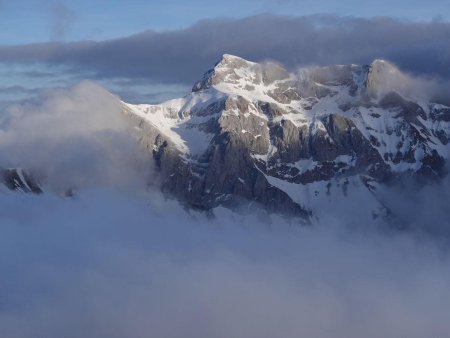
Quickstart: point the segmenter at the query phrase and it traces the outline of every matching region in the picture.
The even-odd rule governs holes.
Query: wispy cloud
[[[0,120],[0,167],[24,167],[32,170],[44,180],[48,188],[63,193],[67,189],[74,189],[107,185],[127,187],[133,181],[145,189],[146,176],[151,170],[150,154],[141,150],[133,136],[133,129],[122,113],[122,107],[119,100],[97,85],[86,81],[68,89],[50,90],[41,94],[38,100],[17,104],[4,108]]]
[[[51,19],[50,24],[50,36],[51,40],[56,41],[63,41],[66,35],[69,28],[73,24],[77,17],[77,13],[61,1],[56,1],[51,4],[50,9],[50,15]]]

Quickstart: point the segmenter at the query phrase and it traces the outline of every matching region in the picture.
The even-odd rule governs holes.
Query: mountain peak
[[[274,62],[254,63],[230,54],[224,54],[221,59],[194,87],[191,95],[156,106],[128,106],[134,115],[149,123],[142,138],[146,148],[152,150],[163,180],[163,189],[194,207],[209,210],[220,205],[240,205],[243,200],[260,203],[273,211],[293,214],[307,219],[312,215],[319,217],[323,210],[336,207],[349,196],[366,199],[366,208],[361,211],[367,224],[390,214],[376,194],[383,189],[383,185],[403,176],[417,175],[437,179],[443,175],[449,141],[450,125],[448,117],[450,109],[405,96],[400,92],[392,95],[392,89],[404,84],[405,75],[388,61],[379,59],[366,66],[346,65],[306,68],[292,74]]]
[[[203,90],[222,83],[235,84],[248,75],[252,78],[247,80],[253,81],[254,75],[259,72],[260,65],[256,63],[248,61],[240,57],[229,54],[223,54],[221,60],[215,64],[214,68],[211,69],[206,72],[201,80],[194,84],[193,88],[193,92]]]
[[[243,91],[254,91],[257,86],[263,86],[268,85],[276,81],[289,79],[290,75],[287,70],[278,64],[273,62],[256,63],[231,54],[224,54],[219,62],[216,63],[214,67],[205,73],[202,79],[195,84],[193,88],[193,92],[207,89],[213,87],[219,90],[228,93],[233,93]]]
[[[226,53],[222,55],[221,61],[225,61],[226,62],[240,60],[247,62],[249,62],[248,61],[238,56],[230,54],[226,54]]]
[[[405,95],[400,91],[392,94],[392,89],[405,82],[403,74],[386,60],[376,60],[369,66],[343,65],[305,68],[305,74],[291,74],[281,66],[271,62],[255,63],[227,53],[194,87],[192,94],[157,105],[132,105],[124,103],[123,111],[135,127],[137,139],[151,152],[157,172],[161,179],[161,189],[194,208],[210,210],[219,206],[242,206],[242,201],[248,201],[251,208],[255,202],[263,204],[270,211],[287,213],[309,219],[311,215],[319,217],[324,210],[335,209],[350,196],[367,199],[364,222],[370,223],[385,216],[390,218],[390,211],[378,200],[377,189],[382,193],[383,186],[398,178],[415,175],[437,179],[445,174],[450,131],[450,108]],[[22,170],[4,170],[0,170],[0,182],[11,190],[32,191],[32,182]],[[366,97],[366,89],[374,92],[378,100]],[[345,202],[342,211],[347,213],[348,206]]]
[[[398,68],[395,65],[388,61],[383,59],[376,59],[371,63],[370,67],[373,71],[380,72],[399,72]]]
[[[397,87],[394,85],[400,83],[405,80],[405,76],[396,66],[389,62],[385,60],[381,59],[376,59],[371,63],[367,77],[367,92],[370,97],[377,98],[385,93],[391,89],[388,88]]]
[[[242,68],[249,67],[256,65],[258,65],[256,63],[249,61],[237,56],[229,54],[223,54],[223,55],[219,62],[215,64],[214,69],[214,71],[218,72],[223,71],[231,71]]]

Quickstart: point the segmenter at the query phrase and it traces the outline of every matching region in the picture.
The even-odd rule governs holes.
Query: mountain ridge
[[[270,212],[279,212],[310,220],[331,208],[336,208],[361,200],[362,217],[368,221],[390,216],[389,206],[384,204],[378,192],[393,181],[405,176],[437,180],[446,175],[445,166],[448,159],[450,131],[450,107],[419,97],[411,97],[405,89],[409,78],[388,61],[377,59],[370,65],[344,65],[303,68],[292,74],[274,62],[256,63],[226,53],[219,62],[194,84],[191,93],[183,97],[155,105],[135,105],[122,102],[123,112],[135,127],[139,142],[152,153],[160,177],[162,191],[177,198],[189,207],[210,211],[218,206],[237,207],[258,203]]]
[[[307,195],[329,194],[331,180],[345,180],[341,185],[362,185],[374,199],[374,186],[394,179],[404,174],[438,178],[443,176],[448,144],[450,108],[437,103],[414,100],[386,87],[386,78],[393,75],[395,79],[404,75],[393,65],[380,59],[367,66],[345,65],[304,69],[293,75],[275,63],[258,64],[226,53],[221,60],[194,85],[191,93],[184,98],[172,100],[160,105],[126,105],[129,113],[155,127],[158,136],[143,138],[149,149],[153,150],[163,173],[168,170],[167,177],[173,177],[163,183],[163,188],[195,207],[210,209],[231,201],[237,197],[261,203],[272,211],[299,213],[304,216],[311,215],[312,197],[304,198],[297,192],[315,186]],[[166,164],[173,162],[177,155],[181,159],[176,170]],[[293,184],[288,190],[285,184]]]

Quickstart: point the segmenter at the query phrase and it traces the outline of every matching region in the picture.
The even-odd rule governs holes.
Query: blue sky
[[[404,70],[421,76],[438,77],[450,82],[450,0],[370,0],[189,0],[169,0],[159,1],[137,0],[120,1],[116,0],[0,0],[0,106],[21,99],[40,96],[45,89],[71,86],[84,78],[94,80],[130,102],[159,102],[164,99],[178,97],[188,92],[195,81],[225,53],[235,54],[253,61],[275,60],[290,69],[311,65],[350,64],[368,64],[378,57],[389,60]],[[88,43],[76,43],[82,40],[93,40]]]
[[[57,40],[70,41],[88,39],[100,40],[124,36],[146,30],[170,30],[184,28],[200,20],[221,17],[239,18],[262,13],[266,13],[298,16],[324,13],[360,17],[387,16],[416,21],[445,20],[450,19],[450,0],[435,0],[431,1],[415,0],[385,0],[373,1],[341,0],[337,1],[323,0],[230,0],[224,1],[202,0],[173,0],[157,1],[135,0],[124,1],[112,0],[79,0],[75,1],[29,0],[8,1],[0,0],[0,44],[6,45]]]

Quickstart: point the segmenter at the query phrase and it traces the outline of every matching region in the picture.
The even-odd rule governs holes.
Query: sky
[[[154,103],[188,94],[194,82],[227,52],[255,61],[276,61],[294,73],[305,66],[357,63],[366,65],[381,57],[398,66],[414,90],[450,94],[450,2],[442,0],[422,1],[231,0],[149,1],[79,0],[75,1],[19,0],[0,0],[0,167],[35,168],[37,177],[45,178],[47,193],[37,196],[0,190],[0,337],[16,338],[57,337],[130,337],[224,337],[229,338],[294,337],[341,338],[366,337],[447,337],[450,330],[450,283],[449,220],[450,179],[404,190],[387,189],[384,196],[393,210],[408,226],[404,232],[392,228],[391,223],[375,228],[361,222],[354,208],[362,201],[350,200],[344,216],[327,209],[327,217],[311,227],[300,227],[295,221],[264,213],[239,214],[220,208],[208,215],[189,210],[158,192],[151,154],[137,145],[132,126],[124,119],[121,102],[108,92],[133,103]],[[75,186],[75,198],[61,197]]]
[[[100,40],[121,37],[148,30],[164,31],[185,28],[202,19],[223,18],[240,18],[265,13],[281,15],[300,16],[319,14],[328,14],[368,18],[371,17],[386,16],[415,21],[446,20],[450,19],[450,0],[434,0],[430,2],[418,0],[391,0],[369,1],[345,0],[336,1],[322,0],[232,0],[225,1],[197,0],[188,1],[178,0],[155,1],[133,0],[128,1],[108,0],[51,1],[47,0],[21,0],[15,1],[1,0],[0,5],[0,45],[51,41],[56,40],[68,41],[81,40]]]
[[[193,84],[225,54],[234,54],[252,61],[275,61],[292,71],[311,65],[356,64],[369,64],[377,58],[387,59],[404,71],[417,76],[437,78],[444,82],[450,81],[450,0],[435,0],[431,2],[395,0],[367,1],[345,0],[338,1],[322,0],[241,0],[216,1],[196,0],[189,1],[173,0],[162,1],[69,0],[0,0],[0,107],[25,99],[36,99],[43,90],[72,86],[83,80],[93,80],[128,102],[137,103],[156,103],[188,94]]]
[[[369,18],[341,16],[335,14],[300,16],[290,16],[268,13],[238,18],[212,18],[199,21],[182,28],[157,31],[152,30],[140,31],[124,36],[119,35],[113,39],[84,41],[78,40],[64,42],[60,39],[46,40],[29,44],[0,45],[0,104],[20,100],[26,97],[35,97],[42,89],[61,88],[73,85],[85,79],[96,81],[128,102],[139,103],[155,103],[187,94],[195,82],[225,54],[234,54],[252,61],[263,62],[268,60],[277,62],[293,72],[303,67],[342,64],[370,64],[376,59],[385,59],[396,65],[403,71],[420,77],[434,78],[443,83],[450,81],[450,22],[443,20],[419,21],[405,20],[394,17],[381,17]],[[56,38],[64,36],[66,29],[64,24],[58,24],[53,34]]]

